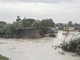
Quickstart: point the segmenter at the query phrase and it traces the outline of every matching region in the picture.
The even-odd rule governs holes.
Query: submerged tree
[[[28,19],[24,18],[22,21],[23,26],[24,28],[28,28],[31,27],[32,23],[36,20],[34,19]]]
[[[41,31],[39,31],[43,34],[46,34],[50,28],[54,27],[54,23],[52,19],[43,19],[41,22]]]
[[[21,20],[20,16],[17,16],[16,22],[19,22]]]
[[[33,22],[32,27],[38,30],[39,30],[41,36],[42,35],[43,35],[47,33],[50,28],[54,27],[54,23],[52,19],[45,19],[41,21],[37,20]]]
[[[15,29],[22,29],[23,27],[22,21],[20,17],[21,16],[17,16],[16,22],[13,22],[13,26],[17,28]]]
[[[11,24],[6,24],[5,22],[1,21],[0,24],[0,36],[3,36],[12,37],[16,36],[21,37],[19,36],[21,31],[27,28],[32,28],[39,32],[41,36],[42,35],[43,35],[47,33],[50,28],[54,27],[54,23],[52,19],[43,19],[42,21],[33,19],[27,19],[25,18],[21,20],[20,16],[17,16],[17,17],[16,21]]]
[[[35,29],[40,29],[41,25],[41,22],[38,20],[37,20],[32,23],[32,27]]]
[[[45,27],[54,27],[54,23],[52,19],[44,19],[41,21],[41,25]]]

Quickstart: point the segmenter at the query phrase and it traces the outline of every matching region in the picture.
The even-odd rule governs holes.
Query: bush
[[[4,56],[0,55],[0,60],[8,60],[10,59]]]
[[[76,53],[76,54],[80,55],[80,38],[76,38],[76,39],[71,40],[67,43],[68,42],[63,42],[63,44],[61,46],[62,49],[67,51]]]

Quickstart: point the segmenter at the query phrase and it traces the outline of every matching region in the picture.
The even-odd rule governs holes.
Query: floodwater
[[[56,45],[58,45],[62,43],[62,40],[63,42],[65,37],[66,36],[62,35],[62,31],[58,31],[60,32],[58,33],[56,38],[44,37],[46,38],[36,39],[0,39],[0,54],[2,55],[10,58],[10,60],[80,60],[80,56],[75,55],[77,54],[67,52],[62,50],[63,49],[57,48],[56,49]],[[70,37],[74,34],[72,34],[68,37]]]

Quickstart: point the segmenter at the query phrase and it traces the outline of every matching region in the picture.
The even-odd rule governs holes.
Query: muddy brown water
[[[55,46],[61,44],[62,42],[63,40],[64,42],[64,37],[66,36],[62,35],[62,31],[58,31],[60,32],[58,33],[56,38],[44,37],[46,38],[36,39],[2,39],[1,37],[0,42],[0,53],[1,55],[9,57],[11,60],[80,60],[80,56],[75,55],[77,54],[66,52],[59,48],[57,49],[56,50]],[[70,37],[73,35],[68,36]]]

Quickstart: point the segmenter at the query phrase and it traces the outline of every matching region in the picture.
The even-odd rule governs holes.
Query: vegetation
[[[39,30],[40,35],[45,36],[43,35],[47,34],[51,27],[54,27],[54,23],[52,19],[44,19],[41,21],[38,20],[33,22],[32,27],[38,30]]]
[[[8,60],[10,59],[4,56],[0,55],[0,60]]]
[[[34,19],[27,19],[25,18],[22,20],[23,28],[31,27],[32,23],[36,20]]]
[[[62,45],[61,43],[61,48],[66,51],[75,53],[79,55],[80,55],[80,38],[75,38],[77,39],[70,39],[70,41],[69,42],[65,42],[65,40]]]
[[[45,34],[49,33],[49,32],[51,28],[55,28],[55,26],[59,28],[61,30],[63,30],[65,26],[69,26],[67,25],[75,27],[76,30],[80,30],[80,24],[77,23],[73,24],[72,21],[70,21],[66,24],[62,23],[55,24],[52,19],[44,19],[40,20],[32,19],[33,18],[27,19],[26,17],[23,19],[19,18],[21,17],[19,16],[18,15],[16,21],[10,24],[5,23],[7,22],[1,21],[0,22],[0,37],[5,38],[20,38],[20,32],[24,29],[34,29],[38,31],[40,35],[44,37],[45,35]],[[51,36],[52,36],[52,35],[51,34]]]
[[[61,30],[65,29],[63,28],[67,26],[68,26],[76,28],[74,29],[76,30],[80,30],[80,24],[78,23],[74,23],[71,21],[67,22],[69,23],[58,23],[54,25],[56,26]]]
[[[28,19],[24,18],[25,19],[21,19],[20,16],[17,16],[17,17],[16,21],[11,24],[7,24],[6,22],[1,21],[0,24],[0,37],[13,38],[19,38],[20,36],[20,32],[24,29],[33,29],[38,30],[40,35],[44,36],[48,31],[51,27],[54,27],[54,23],[52,19],[44,19],[40,21],[41,20],[30,19],[32,18]]]

